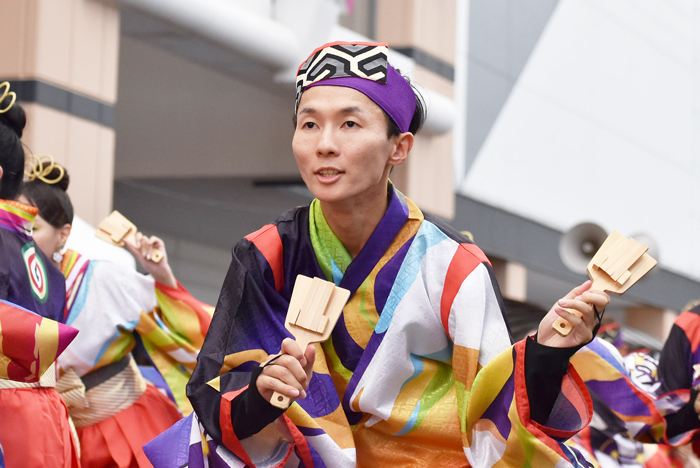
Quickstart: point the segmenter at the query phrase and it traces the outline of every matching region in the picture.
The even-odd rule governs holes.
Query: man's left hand
[[[592,284],[590,280],[572,290],[555,304],[539,324],[537,338],[537,342],[546,346],[563,348],[574,347],[586,344],[592,340],[594,329],[598,323],[597,311],[601,314],[610,302],[610,297],[603,291],[590,289]],[[557,331],[551,326],[560,316],[569,322],[573,327],[569,334],[565,336]],[[573,309],[582,313],[581,319],[566,309]]]

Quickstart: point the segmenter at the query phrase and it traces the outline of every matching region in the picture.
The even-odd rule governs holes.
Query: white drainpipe
[[[468,77],[469,24],[470,0],[457,0],[456,31],[455,74],[454,86],[455,110],[454,124],[457,130],[453,134],[454,187],[459,187],[466,175],[467,140],[466,133],[467,129]]]
[[[275,69],[281,69],[296,65],[299,57],[302,53],[299,38],[291,29],[274,20],[248,11],[227,0],[112,0],[116,4],[138,10],[185,29]]]
[[[246,10],[227,0],[110,0],[120,5],[137,10],[168,22],[237,52],[279,71],[278,82],[293,85],[295,72],[301,60],[307,56],[306,51],[301,50],[301,40],[298,33],[282,23]],[[449,132],[452,128],[457,110],[452,100],[433,91],[422,89],[428,106],[428,115],[424,127],[425,131],[436,134]],[[327,40],[370,40],[358,34],[334,24]],[[410,75],[414,66],[413,59],[392,52],[392,62]]]

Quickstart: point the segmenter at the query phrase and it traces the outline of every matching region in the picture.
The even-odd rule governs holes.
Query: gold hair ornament
[[[0,114],[8,112],[12,108],[16,101],[17,96],[15,92],[10,92],[10,83],[7,81],[3,81],[5,82],[0,83],[0,91],[4,86],[5,90],[0,95],[0,104],[4,101],[7,96],[11,96],[11,100],[8,106],[3,109],[0,109]]]
[[[32,155],[30,160],[25,163],[25,174],[30,182],[37,179],[47,184],[52,185],[61,181],[65,175],[65,169],[59,164],[55,162],[52,156],[48,155],[37,157]],[[47,178],[55,168],[59,168],[60,174],[53,179]],[[49,161],[45,166],[45,160]]]

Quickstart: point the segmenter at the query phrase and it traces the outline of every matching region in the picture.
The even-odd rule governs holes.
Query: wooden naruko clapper
[[[614,230],[606,239],[587,266],[587,271],[592,283],[591,289],[601,290],[612,294],[621,295],[639,280],[657,264],[656,260],[646,253],[649,247],[636,241],[632,238],[626,238]],[[569,334],[573,327],[568,321],[560,317],[551,325],[556,331],[565,336]],[[566,309],[573,314],[581,318],[582,313],[573,309]]]
[[[298,275],[293,290],[285,322],[285,327],[294,337],[301,351],[305,354],[307,345],[327,341],[340,315],[350,296],[350,291],[336,286],[331,282],[318,278],[310,278],[303,275]],[[272,405],[282,409],[288,408],[290,404],[290,398],[275,391],[270,401]]]
[[[95,233],[96,237],[119,247],[125,247],[125,240],[136,246],[136,234],[138,230],[135,225],[131,222],[118,211],[114,210],[111,214],[100,223]],[[159,263],[163,258],[163,252],[157,249],[153,249],[151,256],[151,260],[155,263]]]

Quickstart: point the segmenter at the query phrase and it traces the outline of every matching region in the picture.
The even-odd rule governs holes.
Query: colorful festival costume
[[[180,412],[174,403],[144,379],[131,354],[139,339],[162,375],[183,412],[192,412],[184,394],[184,388],[195,363],[198,350],[202,344],[211,319],[212,309],[193,298],[181,285],[171,288],[155,283],[152,277],[104,261],[91,261],[73,251],[67,251],[61,267],[66,279],[67,297],[66,322],[80,330],[80,335],[58,360],[59,376],[58,388],[67,404],[81,440],[83,468],[107,466],[132,467],[150,467],[141,447],[181,418]]]
[[[681,313],[677,318],[666,341],[659,360],[659,376],[661,383],[661,391],[668,392],[689,390],[690,394],[689,398],[691,402],[697,397],[700,386],[700,304],[688,310]],[[677,417],[675,423],[679,428],[675,431],[692,430],[695,435],[700,427],[697,413],[692,408],[688,408]],[[695,436],[693,443],[693,450],[700,458],[700,443]]]
[[[292,210],[237,244],[212,324],[187,391],[196,412],[147,445],[145,450],[155,467],[350,467],[494,466],[580,467],[589,465],[563,442],[588,423],[591,409],[585,388],[571,366],[562,381],[561,391],[546,427],[531,420],[525,381],[525,340],[511,346],[499,293],[489,262],[481,250],[451,229],[425,217],[415,204],[390,186],[388,210],[360,253],[353,260],[325,221],[319,202]],[[351,291],[351,297],[328,342],[317,346],[314,371],[305,399],[295,401],[277,421],[248,438],[236,420],[236,410],[245,411],[245,398],[263,398],[248,389],[252,372],[259,372],[259,364],[279,351],[282,340],[290,335],[283,326],[296,275],[325,278]]]
[[[589,427],[580,432],[574,440],[592,455],[591,459],[602,468],[657,466],[669,466],[674,462],[668,452],[667,446],[678,446],[689,442],[697,430],[692,428],[677,429],[679,425],[669,422],[688,409],[689,394],[687,390],[664,392],[658,377],[656,360],[647,354],[633,353],[623,358],[615,347],[602,339],[597,338],[572,357],[571,361],[588,388],[592,398],[595,415]],[[659,445],[653,449],[645,448],[644,444]]]
[[[60,396],[55,390],[55,361],[77,334],[77,330],[61,323],[65,302],[65,283],[63,277],[30,238],[37,209],[16,202],[0,200],[0,441],[3,447],[2,459],[9,467],[80,467],[78,446],[69,421],[67,409]]]

